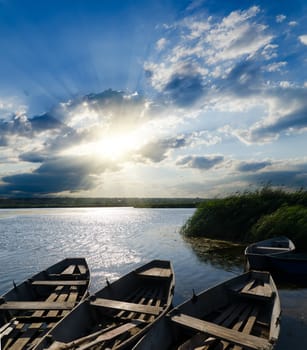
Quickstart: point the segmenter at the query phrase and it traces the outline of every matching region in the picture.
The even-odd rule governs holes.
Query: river
[[[190,297],[193,289],[198,292],[226,279],[241,273],[244,269],[243,246],[229,244],[201,239],[186,239],[179,234],[180,228],[193,213],[195,209],[156,209],[122,208],[40,208],[36,209],[0,209],[0,295],[12,287],[13,282],[18,283],[59,260],[66,257],[83,256],[87,259],[92,275],[91,292],[95,292],[104,286],[106,279],[111,281],[153,258],[171,260],[175,271],[176,285],[174,300],[175,305]],[[296,286],[278,286],[283,310],[280,340],[276,348],[278,350],[307,348],[307,289]]]

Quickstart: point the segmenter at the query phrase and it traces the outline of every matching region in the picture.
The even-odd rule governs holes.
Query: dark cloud
[[[224,157],[220,155],[215,155],[217,156],[187,156],[180,159],[176,162],[176,164],[182,166],[191,168],[195,168],[199,169],[206,170],[213,168],[214,166],[223,162],[224,158]]]
[[[273,164],[269,161],[255,161],[253,162],[243,162],[238,165],[237,168],[238,171],[243,172],[257,171]]]
[[[250,137],[252,141],[256,141],[276,136],[285,131],[294,131],[294,130],[298,131],[302,129],[307,127],[307,102],[305,106],[290,113],[285,115],[274,122],[270,124],[264,124],[252,129]],[[307,95],[306,98],[307,100]]]
[[[1,144],[3,145],[7,145],[9,140],[10,135],[19,135],[25,137],[32,137],[33,135],[33,131],[31,125],[31,124],[28,119],[25,115],[13,115],[8,119],[10,120],[0,120],[0,140],[2,140]]]
[[[2,178],[3,183],[0,187],[0,194],[12,196],[16,195],[23,196],[35,196],[53,194],[59,193],[64,191],[73,192],[93,189],[97,184],[97,175],[109,170],[115,171],[119,169],[117,165],[109,161],[104,161],[98,160],[92,157],[58,157],[60,158],[50,159],[46,161],[39,167],[31,173],[25,173],[8,176]]]
[[[36,134],[48,130],[65,128],[65,125],[47,113],[39,116],[34,116],[33,118],[29,118],[25,115],[13,115],[9,118],[5,120],[0,120],[0,146],[8,146],[11,136],[17,136],[29,138],[33,138]]]
[[[199,98],[203,96],[204,92],[204,88],[202,80],[203,80],[201,75],[196,73],[189,75],[186,73],[183,74],[179,73],[174,73],[170,79],[163,89],[163,93],[173,102],[179,106],[186,107],[191,105],[196,102]]]
[[[299,170],[289,170],[271,171],[267,171],[259,173],[250,174],[243,177],[242,179],[248,182],[256,185],[267,184],[269,183],[273,186],[284,186],[295,189],[307,186],[307,174],[306,170],[302,170],[298,169]]]
[[[186,146],[189,142],[184,135],[172,138],[159,140],[152,142],[146,144],[138,153],[137,157],[143,159],[148,159],[153,162],[157,163],[163,161],[167,157],[167,153],[171,150],[180,148]]]
[[[222,93],[233,94],[240,97],[247,97],[251,95],[260,93],[260,85],[263,79],[261,70],[259,64],[255,61],[250,59],[239,62],[233,67],[225,78],[216,80],[215,83],[218,87]]]
[[[46,152],[42,152],[32,151],[33,152],[29,152],[23,153],[19,155],[19,159],[23,161],[35,163],[41,163],[48,158]]]
[[[47,113],[44,114],[39,116],[35,116],[28,120],[30,121],[33,131],[43,131],[53,129],[59,129],[64,127],[64,124],[51,115]]]
[[[82,101],[87,103],[91,108],[100,113],[102,119],[106,116],[112,117],[107,119],[107,121],[114,129],[116,128],[121,129],[123,124],[125,128],[129,124],[138,122],[144,119],[144,111],[146,103],[146,99],[142,96],[136,93],[129,93],[122,91],[117,91],[109,89],[97,94],[90,94],[85,96]]]

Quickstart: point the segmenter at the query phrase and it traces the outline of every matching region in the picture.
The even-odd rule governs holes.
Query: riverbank
[[[181,231],[185,236],[194,237],[202,237],[227,240],[234,242],[246,243],[263,240],[274,236],[285,235],[294,241],[297,247],[302,250],[307,250],[307,191],[302,190],[290,193],[280,189],[271,189],[268,186],[254,192],[248,192],[240,193],[220,199],[215,199],[203,201],[190,219],[186,222]]]

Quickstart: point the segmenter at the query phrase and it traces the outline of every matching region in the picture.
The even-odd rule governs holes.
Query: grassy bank
[[[265,239],[272,236],[285,235],[292,239],[299,248],[307,250],[307,191],[300,190],[292,193],[286,192],[280,189],[272,189],[267,186],[257,191],[240,193],[221,199],[213,199],[201,203],[195,213],[186,223],[181,230],[184,235],[191,236],[198,236],[246,243]]]

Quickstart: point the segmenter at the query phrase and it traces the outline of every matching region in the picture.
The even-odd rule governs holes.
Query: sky
[[[240,191],[252,190],[267,185],[293,190],[307,187],[307,2],[303,0],[256,1],[170,0],[0,0],[0,197],[74,196],[81,197],[220,197]]]

